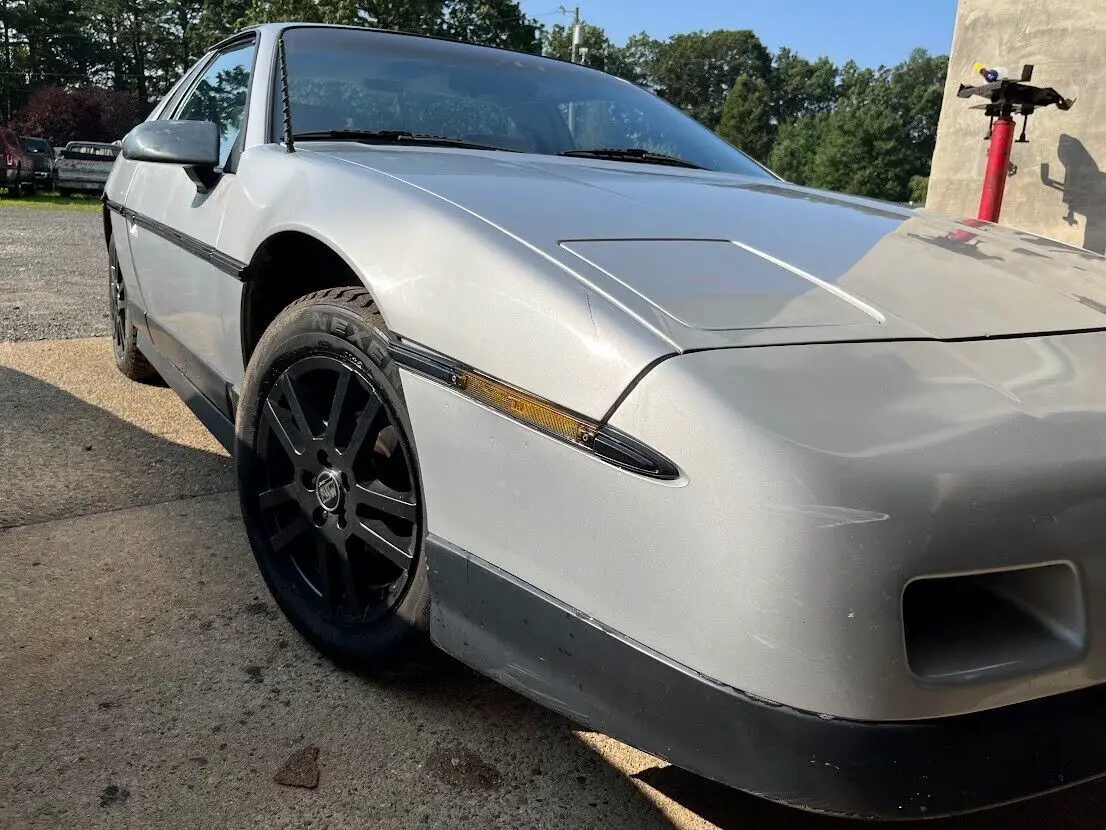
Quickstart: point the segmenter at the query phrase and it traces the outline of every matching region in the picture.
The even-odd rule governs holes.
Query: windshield
[[[51,145],[46,141],[42,139],[30,138],[25,138],[20,141],[26,151],[41,154],[51,154]]]
[[[772,178],[762,167],[698,123],[645,90],[595,70],[535,56],[432,39],[362,30],[304,27],[284,31],[292,128],[295,133],[335,131],[400,131],[446,137],[500,149],[551,155],[580,149],[641,149],[683,160],[702,168]],[[273,97],[273,140],[279,140],[283,126],[280,89]]]

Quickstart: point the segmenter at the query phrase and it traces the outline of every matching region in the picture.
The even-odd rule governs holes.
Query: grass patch
[[[16,207],[43,208],[82,211],[98,211],[101,207],[100,194],[76,194],[69,196],[64,196],[54,193],[39,192],[35,196],[14,198],[4,196],[0,198],[0,207]]]

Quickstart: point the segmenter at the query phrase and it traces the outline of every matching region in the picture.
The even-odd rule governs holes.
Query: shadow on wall
[[[1061,191],[1063,201],[1069,210],[1064,221],[1073,226],[1079,223],[1076,213],[1084,215],[1084,231],[1083,248],[1106,255],[1106,174],[1100,170],[1096,162],[1080,140],[1066,134],[1061,134],[1058,143],[1057,155],[1064,168],[1064,175],[1060,181],[1051,179],[1049,163],[1041,163],[1041,180],[1047,187]]]

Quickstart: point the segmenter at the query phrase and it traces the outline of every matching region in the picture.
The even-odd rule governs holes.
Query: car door
[[[230,43],[213,54],[207,64],[175,106],[160,115],[165,119],[214,121],[220,132],[220,175],[212,188],[199,188],[181,166],[139,162],[126,197],[131,252],[147,314],[147,320],[153,344],[215,404],[225,403],[226,379],[238,377],[243,371],[238,329],[227,322],[237,316],[224,314],[227,307],[239,307],[241,293],[240,266],[217,250],[216,244],[227,206],[240,185],[234,172],[245,120],[256,45],[253,37]]]

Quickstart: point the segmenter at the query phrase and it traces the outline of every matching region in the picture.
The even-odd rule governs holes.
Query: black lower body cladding
[[[958,814],[1047,792],[1106,774],[1106,742],[1093,737],[1106,733],[1106,687],[1100,686],[975,714],[910,722],[862,722],[827,718],[758,700],[707,679],[641,646],[470,554],[432,536],[425,542],[432,590],[431,637],[440,647],[478,670],[574,720],[711,779],[799,808],[838,815],[875,819],[910,819]]]

